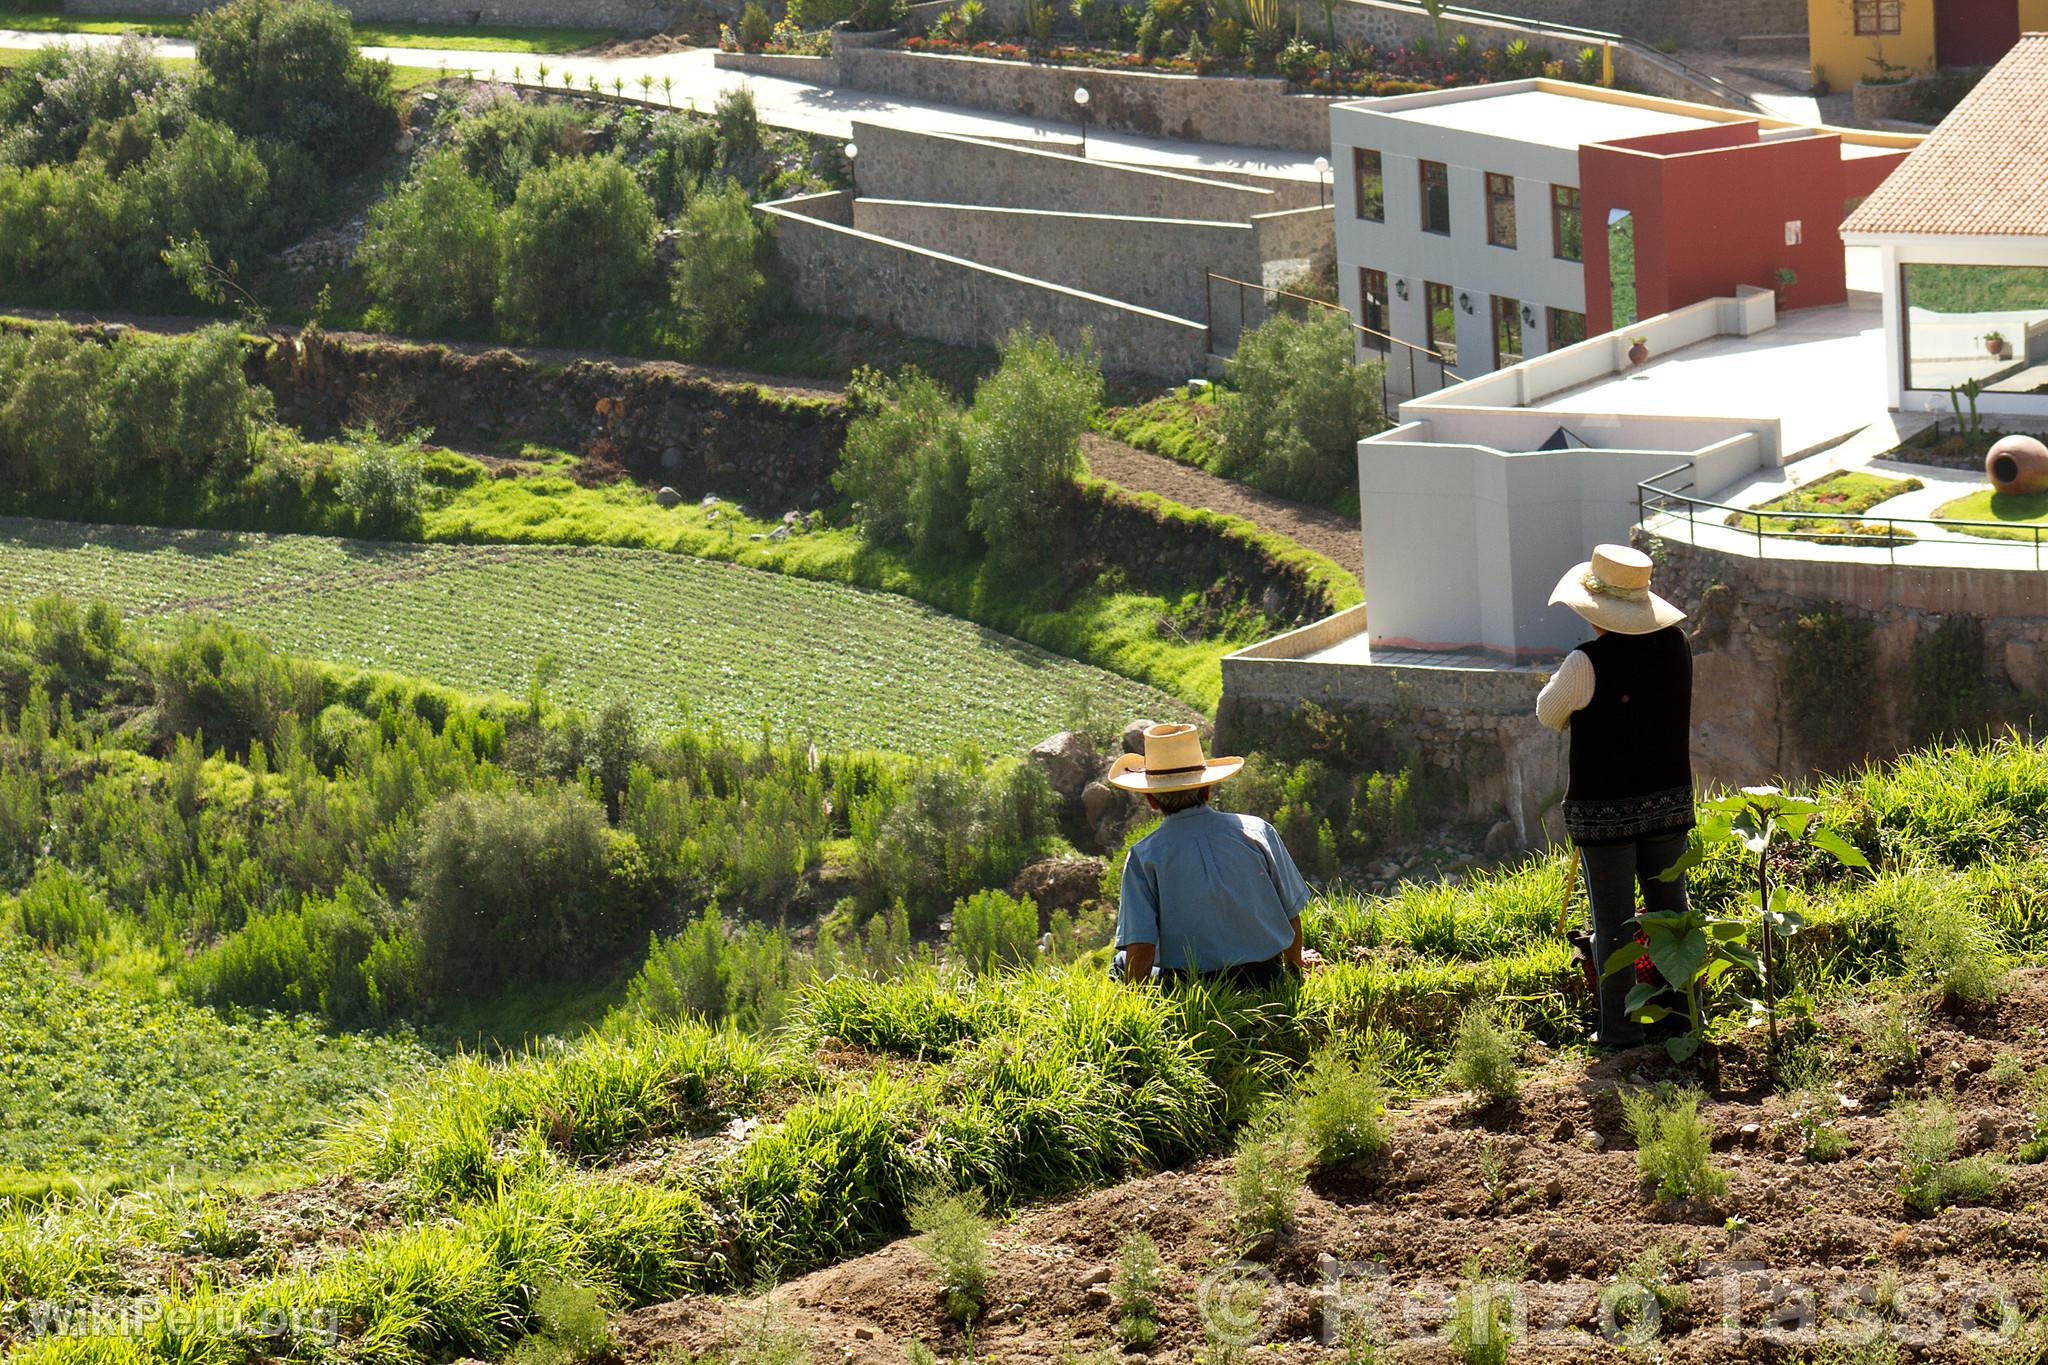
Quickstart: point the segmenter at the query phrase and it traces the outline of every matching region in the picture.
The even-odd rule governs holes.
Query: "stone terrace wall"
[[[424,23],[462,25],[613,27],[632,32],[664,31],[674,23],[684,7],[668,0],[578,0],[573,10],[551,0],[341,0],[341,6],[359,21],[390,23]],[[117,13],[139,15],[185,15],[214,7],[220,0],[62,0],[65,12]]]
[[[1030,326],[1071,348],[1089,334],[1108,372],[1176,382],[1207,371],[1207,330],[1203,325],[863,233],[850,226],[850,196],[842,192],[762,205],[801,307],[827,315],[894,327],[907,333],[962,345],[997,347],[1016,328]]]
[[[784,395],[754,386],[698,377],[667,366],[622,367],[586,361],[546,368],[504,349],[476,355],[431,345],[361,344],[307,334],[271,340],[250,353],[250,378],[273,391],[282,418],[318,435],[377,412],[401,424],[432,426],[436,441],[460,448],[495,448],[528,440],[597,457],[649,482],[671,485],[689,498],[715,492],[768,513],[827,505],[839,499],[829,483],[843,440],[846,412],[838,399]]]
[[[1232,224],[863,199],[853,204],[855,228],[1025,276],[1057,280],[1064,285],[1194,320],[1204,319],[1206,270],[1237,275],[1260,270],[1259,233],[1251,224]]]

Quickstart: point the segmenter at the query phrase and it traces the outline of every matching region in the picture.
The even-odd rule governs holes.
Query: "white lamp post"
[[[857,143],[850,141],[845,146],[844,152],[847,162],[850,180],[857,194],[857,161],[859,150]]]
[[[1081,156],[1086,157],[1086,142],[1090,97],[1090,93],[1085,86],[1075,88],[1073,100],[1078,110],[1081,123]]]
[[[1319,192],[1319,205],[1327,206],[1327,192],[1328,178],[1331,167],[1328,157],[1318,156],[1313,163],[1318,176]]]

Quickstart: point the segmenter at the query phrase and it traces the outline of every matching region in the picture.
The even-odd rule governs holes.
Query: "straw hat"
[[[1663,629],[1685,619],[1685,613],[1649,590],[1654,566],[1648,555],[1627,546],[1607,544],[1596,546],[1591,559],[1572,568],[1560,580],[1549,601],[1567,606],[1594,626],[1619,634],[1640,635]]]
[[[1158,793],[1182,791],[1214,784],[1237,773],[1244,765],[1242,757],[1205,758],[1196,728],[1188,724],[1154,724],[1144,731],[1144,754],[1125,754],[1115,761],[1105,781],[1126,791]]]

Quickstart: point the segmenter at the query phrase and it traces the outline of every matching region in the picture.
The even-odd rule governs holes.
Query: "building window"
[[[1577,187],[1553,185],[1552,217],[1554,254],[1559,259],[1578,261],[1583,259],[1580,194]]]
[[[2032,371],[2048,360],[2048,266],[1996,266],[1914,262],[1901,267],[1902,291],[1900,313],[1907,388],[1950,394],[1972,382],[2001,395],[2037,391]]]
[[[1356,147],[1353,152],[1355,195],[1355,216],[1360,220],[1377,222],[1384,221],[1384,188],[1380,151]]]
[[[1386,272],[1369,268],[1360,268],[1359,278],[1362,324],[1367,329],[1362,342],[1366,349],[1384,352],[1389,351],[1388,282]]]
[[[1855,34],[1859,36],[1898,35],[1901,31],[1901,16],[1902,0],[1852,0]]]
[[[1586,318],[1583,313],[1553,307],[1547,309],[1547,350],[1554,351],[1587,339]]]
[[[1512,176],[1498,173],[1486,173],[1485,180],[1487,230],[1489,244],[1512,249],[1517,246],[1514,188]]]
[[[1425,160],[1419,162],[1421,195],[1421,223],[1423,231],[1447,235],[1451,232],[1448,168],[1444,163]]]
[[[1519,300],[1497,295],[1492,298],[1492,328],[1494,340],[1496,368],[1504,368],[1522,362],[1523,354]]]
[[[1425,297],[1427,333],[1426,337],[1427,347],[1441,357],[1444,364],[1453,366],[1457,364],[1455,296],[1451,286],[1434,282],[1425,282]]]

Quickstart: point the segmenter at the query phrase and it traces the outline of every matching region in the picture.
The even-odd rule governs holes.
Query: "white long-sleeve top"
[[[1590,704],[1594,695],[1596,678],[1592,660],[1583,650],[1572,650],[1540,692],[1536,702],[1536,713],[1540,722],[1552,730],[1563,731],[1568,727],[1572,714]]]

